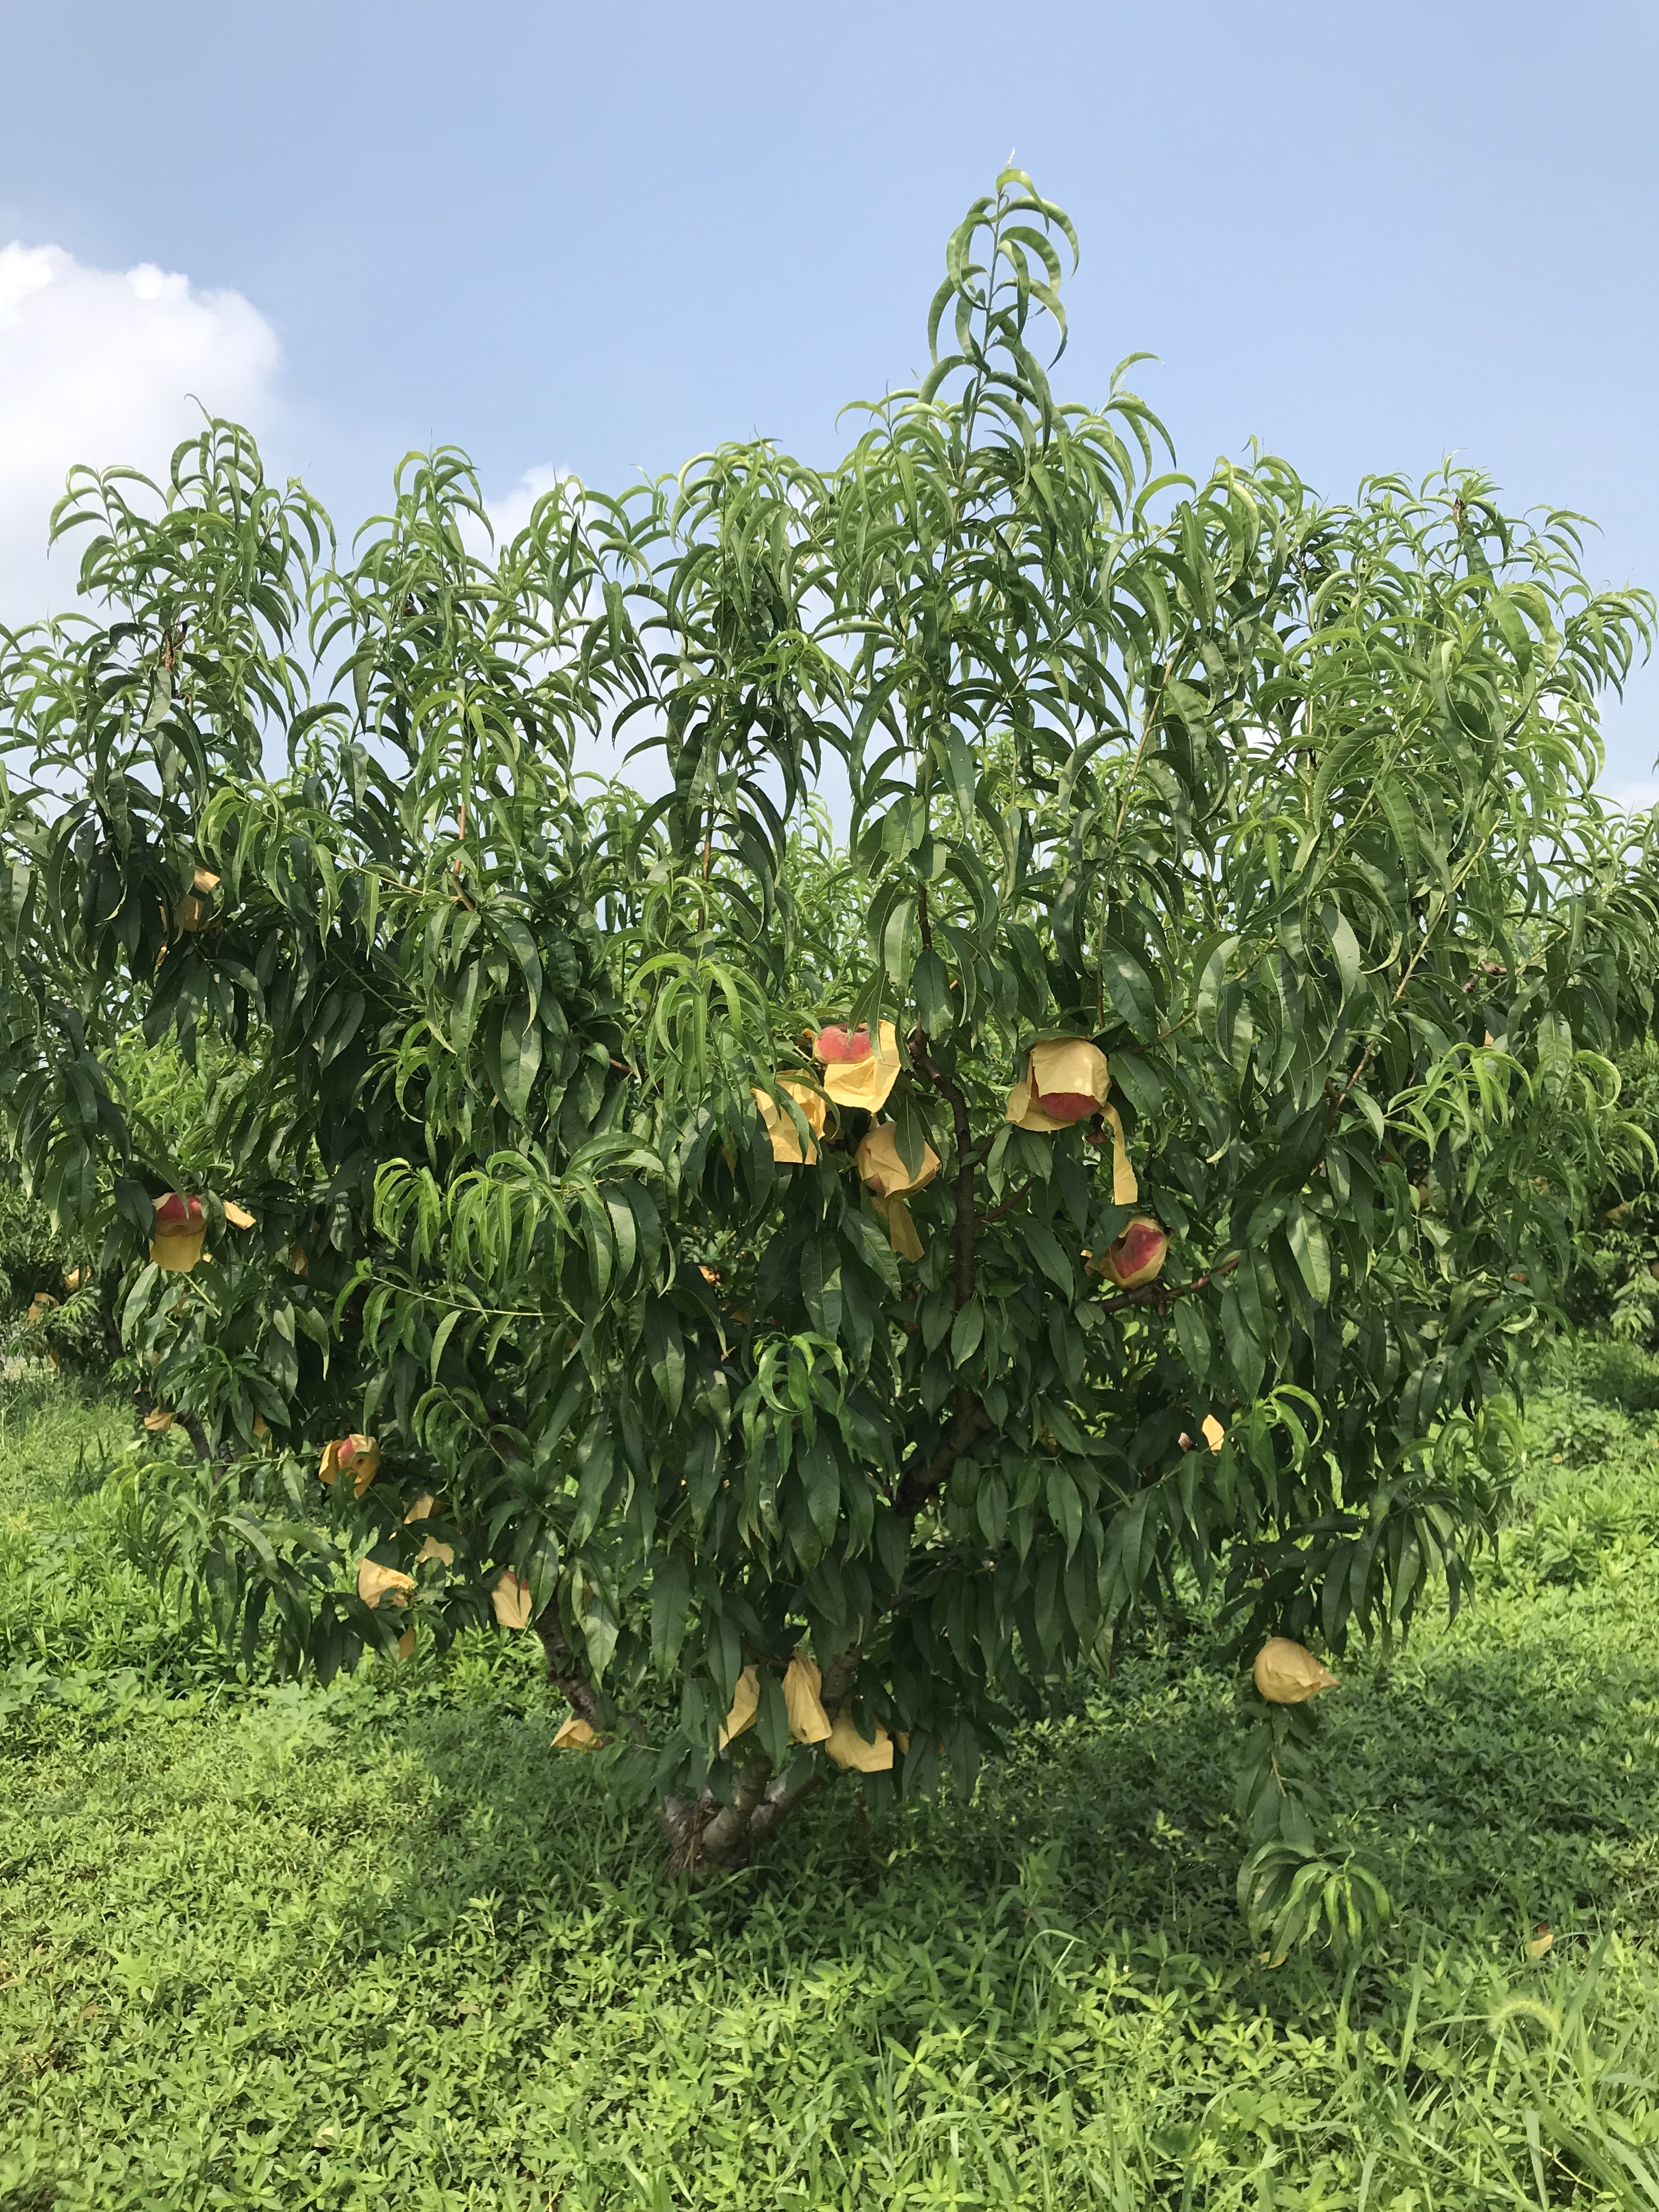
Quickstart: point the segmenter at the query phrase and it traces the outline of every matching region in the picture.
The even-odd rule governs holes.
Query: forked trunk
[[[793,1792],[788,1789],[787,1773],[774,1774],[770,1759],[757,1747],[738,1773],[732,1803],[725,1804],[706,1790],[696,1800],[675,1794],[658,1806],[656,1817],[668,1843],[666,1869],[671,1877],[685,1875],[696,1887],[719,1873],[736,1870],[748,1864],[756,1849],[817,1788],[821,1777],[815,1771]]]
[[[668,1844],[666,1871],[671,1877],[686,1875],[695,1885],[747,1864],[757,1847],[817,1787],[821,1778],[816,1771],[792,1792],[786,1774],[773,1774],[771,1760],[753,1743],[737,1776],[732,1803],[724,1804],[708,1790],[695,1799],[674,1794],[657,1806],[656,1817]],[[605,1725],[594,1687],[564,1637],[556,1603],[548,1604],[533,1623],[546,1654],[548,1677],[564,1694],[575,1712],[596,1729]],[[624,1715],[624,1725],[637,1729]]]

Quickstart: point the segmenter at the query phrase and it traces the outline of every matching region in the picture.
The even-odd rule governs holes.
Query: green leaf
[[[516,1119],[525,1118],[532,1091],[542,1061],[542,1038],[540,1027],[527,1006],[521,1003],[502,1010],[499,1050],[502,1102]]]
[[[1188,1297],[1176,1300],[1170,1310],[1176,1339],[1196,1390],[1201,1395],[1207,1386],[1212,1355],[1208,1330],[1195,1297]]]
[[[915,1178],[923,1167],[929,1135],[929,1127],[913,1096],[907,1091],[894,1102],[895,1143],[907,1173]]]
[[[979,1299],[974,1297],[957,1312],[951,1326],[950,1344],[951,1364],[958,1369],[966,1365],[978,1349],[984,1334],[984,1312]]]
[[[1222,1334],[1240,1396],[1247,1401],[1255,1399],[1265,1373],[1266,1356],[1262,1347],[1243,1322],[1237,1291],[1230,1284],[1223,1289],[1219,1303]]]
[[[1298,1200],[1287,1222],[1287,1237],[1299,1271],[1310,1295],[1319,1305],[1328,1304],[1331,1294],[1332,1275],[1329,1245],[1319,1220]]]
[[[1062,1294],[1069,1297],[1074,1291],[1077,1282],[1074,1264],[1051,1229],[1046,1224],[1032,1217],[1023,1224],[1023,1239],[1043,1273]]]
[[[1328,907],[1325,913],[1325,925],[1337,966],[1344,997],[1350,1000],[1358,989],[1360,978],[1361,956],[1358,940],[1346,917],[1338,908]]]
[[[1115,1086],[1121,1090],[1138,1115],[1148,1118],[1157,1113],[1164,1097],[1166,1086],[1161,1076],[1147,1060],[1137,1054],[1120,1049],[1109,1056],[1110,1078]]]
[[[843,1313],[841,1258],[834,1242],[826,1236],[809,1240],[803,1251],[801,1261],[802,1292],[815,1329],[826,1339],[833,1340],[840,1336]]]
[[[1149,1041],[1156,1036],[1158,1025],[1155,996],[1151,980],[1143,967],[1123,945],[1108,938],[1101,950],[1101,975],[1107,992],[1121,1019],[1141,1041]]]
[[[938,952],[929,948],[921,952],[912,973],[911,987],[921,1025],[931,1039],[938,1040],[947,1033],[953,1021],[948,972]]]
[[[1063,1535],[1068,1560],[1075,1553],[1082,1535],[1084,1522],[1083,1503],[1076,1485],[1066,1468],[1057,1463],[1051,1465],[1047,1474],[1045,1490],[1047,1506],[1050,1519]]]
[[[659,1554],[653,1565],[651,1583],[651,1635],[653,1663],[660,1674],[669,1674],[678,1659],[686,1634],[690,1598],[690,1574],[688,1562],[678,1552]]]
[[[654,1385],[672,1419],[678,1415],[684,1399],[687,1356],[678,1316],[671,1305],[662,1299],[653,1299],[647,1310],[644,1334],[647,1365]]]

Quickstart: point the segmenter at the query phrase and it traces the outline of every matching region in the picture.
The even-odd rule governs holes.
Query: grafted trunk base
[[[696,1886],[748,1864],[756,1849],[818,1787],[822,1777],[814,1771],[792,1793],[785,1773],[774,1774],[770,1759],[756,1747],[738,1772],[732,1802],[726,1805],[706,1790],[696,1800],[675,1794],[656,1807],[656,1818],[668,1844],[666,1870],[670,1877],[686,1876]],[[562,1690],[575,1713],[597,1730],[604,1723],[594,1687],[565,1638],[556,1603],[549,1603],[532,1624],[545,1650],[548,1679]],[[622,1723],[637,1737],[640,1724],[625,1713]],[[841,1679],[833,1667],[825,1681],[837,1686]],[[840,1666],[850,1674],[850,1662],[843,1657]]]
[[[739,1773],[732,1804],[724,1804],[707,1790],[696,1800],[675,1794],[659,1805],[655,1814],[668,1844],[666,1871],[671,1877],[687,1876],[695,1887],[749,1864],[755,1850],[820,1784],[817,1772],[791,1793],[786,1774],[772,1774],[769,1759],[752,1757]]]

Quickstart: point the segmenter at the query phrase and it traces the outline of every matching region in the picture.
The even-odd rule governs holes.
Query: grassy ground
[[[521,1639],[491,1641],[318,1692],[239,1688],[124,1561],[120,1417],[60,1385],[12,1385],[0,1414],[0,2212],[277,2207],[784,2212],[789,2208],[1371,2208],[1659,2205],[1659,1365],[1590,1348],[1531,1425],[1530,1502],[1459,1622],[1355,1665],[1326,1705],[1325,1786],[1386,1869],[1398,1918],[1361,1960],[1259,1963],[1231,1901],[1239,1844],[1225,1804],[1237,1690],[1203,1632],[1127,1655],[1108,1695],[1039,1734],[966,1805],[929,1804],[866,1825],[838,1792],[746,1877],[695,1899],[659,1886],[653,1837],[608,1809],[592,1761],[549,1753],[552,1705]]]

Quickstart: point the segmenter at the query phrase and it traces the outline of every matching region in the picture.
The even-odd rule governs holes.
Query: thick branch
[[[774,1778],[770,1759],[763,1751],[752,1750],[737,1773],[732,1804],[719,1807],[699,1827],[696,1856],[716,1865],[735,1865],[745,1863],[752,1844],[752,1823]]]
[[[751,1835],[758,1844],[823,1784],[823,1770],[817,1765],[798,1790],[791,1792],[786,1788],[786,1776],[776,1776],[769,1786],[765,1796],[751,1818]]]
[[[177,1417],[178,1423],[188,1436],[199,1461],[209,1467],[212,1480],[216,1485],[223,1481],[229,1466],[229,1447],[223,1445],[216,1455],[213,1452],[204,1425],[195,1415],[182,1412]]]
[[[686,1874],[696,1885],[719,1871],[737,1869],[746,1864],[756,1848],[822,1784],[822,1773],[816,1767],[793,1792],[788,1787],[787,1773],[773,1774],[769,1758],[753,1749],[736,1779],[732,1804],[725,1806],[707,1789],[696,1800],[672,1795],[656,1808],[656,1819],[669,1844],[668,1869],[671,1875]]]
[[[893,1501],[894,1511],[902,1518],[914,1519],[949,1479],[957,1461],[980,1437],[990,1432],[994,1425],[981,1401],[965,1388],[957,1393],[955,1409],[949,1426],[933,1450],[924,1457],[918,1448],[903,1469]]]
[[[597,1695],[585,1672],[580,1668],[564,1635],[556,1600],[551,1600],[532,1623],[546,1655],[548,1679],[559,1688],[576,1714],[592,1728],[597,1730],[600,1725],[600,1710]]]
[[[977,1217],[974,1191],[977,1170],[989,1148],[989,1139],[974,1142],[967,1101],[959,1084],[933,1060],[927,1035],[919,1024],[911,1040],[912,1061],[951,1109],[957,1164],[953,1187],[955,1217],[953,1233],[953,1305],[959,1311],[973,1297],[975,1286]],[[978,1437],[994,1426],[980,1400],[965,1386],[957,1390],[952,1419],[944,1437],[925,1458],[918,1448],[902,1469],[893,1504],[901,1517],[913,1520],[948,1479],[957,1460]]]
[[[1241,1263],[1242,1255],[1236,1255],[1212,1269],[1183,1284],[1166,1285],[1156,1280],[1113,1297],[1099,1299],[1098,1310],[1107,1314],[1139,1306],[1152,1306],[1163,1312],[1180,1298],[1194,1293],[1234,1272]]]
[[[975,1240],[977,1223],[975,1204],[975,1177],[987,1147],[974,1144],[967,1102],[959,1085],[934,1061],[926,1034],[919,1024],[911,1041],[912,1061],[949,1105],[951,1114],[957,1168],[952,1188],[955,1201],[953,1303],[959,1310],[973,1296],[975,1279]]]

